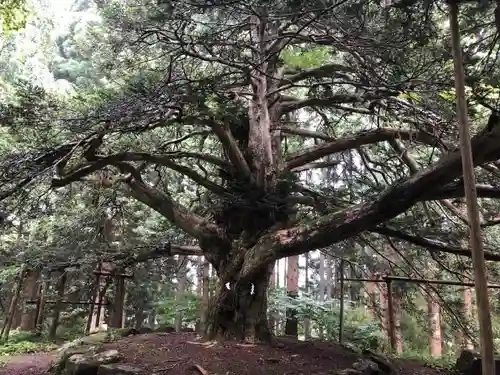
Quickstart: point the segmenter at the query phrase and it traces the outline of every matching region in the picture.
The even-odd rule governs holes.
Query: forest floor
[[[239,344],[232,342],[218,343],[204,342],[194,333],[153,333],[128,337],[116,342],[104,345],[109,349],[117,349],[123,358],[122,363],[143,369],[145,374],[169,375],[178,375],[203,374],[203,369],[210,375],[247,375],[254,374],[271,375],[332,374],[339,370],[351,367],[357,358],[355,353],[337,344],[321,342],[302,342],[290,339],[279,338],[273,347],[247,344]],[[12,357],[0,369],[0,375],[41,375],[45,373],[54,357],[55,353],[47,353]],[[398,360],[394,364],[399,375],[448,375],[445,371],[428,367],[418,362]],[[197,370],[192,367],[199,366]]]

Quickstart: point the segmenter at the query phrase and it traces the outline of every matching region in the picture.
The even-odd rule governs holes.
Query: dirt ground
[[[144,335],[132,336],[115,343],[106,344],[107,349],[116,348],[122,355],[124,363],[143,369],[145,374],[170,375],[188,375],[192,374],[207,375],[248,375],[252,374],[273,375],[326,375],[333,374],[338,370],[350,367],[357,358],[354,353],[336,344],[320,342],[299,342],[295,340],[279,338],[273,347],[257,345],[240,344],[232,342],[220,343],[203,342],[194,333],[152,333]],[[55,354],[37,354],[29,356],[11,357],[6,366],[0,368],[0,375],[43,375]],[[399,361],[395,365],[400,375],[448,375],[442,371],[426,367],[414,361]],[[199,369],[192,368],[199,365]]]

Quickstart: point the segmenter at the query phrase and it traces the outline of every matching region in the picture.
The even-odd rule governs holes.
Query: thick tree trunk
[[[59,322],[60,314],[64,306],[62,302],[64,295],[67,277],[67,272],[63,271],[58,280],[56,289],[57,293],[56,302],[53,309],[53,317],[49,331],[49,340],[56,341],[57,329]]]
[[[41,274],[40,270],[30,270],[27,274],[24,284],[23,296],[24,300],[24,309],[23,314],[21,319],[20,328],[23,331],[31,331],[35,329],[36,324],[35,320],[36,310],[36,305],[32,304],[28,304],[27,301],[36,299],[38,292],[38,280]]]
[[[224,279],[219,278],[214,296],[210,305],[206,330],[206,335],[208,339],[233,339],[252,342],[269,342],[273,336],[268,326],[267,315],[267,291],[272,270],[272,265],[257,273],[251,282],[237,282],[229,284],[229,289],[226,287]]]

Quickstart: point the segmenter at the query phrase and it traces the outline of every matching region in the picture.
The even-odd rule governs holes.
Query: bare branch
[[[451,246],[440,241],[411,235],[395,229],[387,227],[379,227],[370,231],[376,233],[386,236],[399,239],[430,250],[448,253],[472,258],[472,254],[470,249],[466,248]],[[489,251],[485,251],[484,255],[486,260],[496,261],[500,261],[500,254]]]

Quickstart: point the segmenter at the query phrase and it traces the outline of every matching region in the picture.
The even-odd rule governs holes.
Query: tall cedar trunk
[[[269,291],[274,290],[276,287],[276,261],[272,271],[269,284]],[[268,324],[270,329],[274,334],[276,326],[275,328],[276,323],[274,317],[273,312],[269,311],[268,314]]]
[[[196,294],[201,300],[202,296],[202,282],[203,274],[202,276],[203,270],[202,272],[203,264],[203,259],[202,255],[197,257],[196,266]],[[201,331],[201,330],[203,318],[203,307],[202,307],[199,318],[196,323],[195,328],[196,333]]]
[[[325,296],[325,287],[326,289],[325,280],[325,255],[321,252],[320,251],[319,264],[319,290],[318,294],[319,298],[319,303],[324,302]],[[324,338],[324,334],[323,327],[319,326],[321,327],[318,327],[319,331],[319,338],[322,339]]]
[[[35,329],[36,324],[35,320],[37,311],[36,305],[28,302],[34,300],[36,300],[38,292],[38,280],[40,276],[41,272],[40,270],[29,270],[27,274],[23,287],[23,295],[24,309],[23,314],[21,319],[20,328],[23,331],[31,331]]]
[[[305,253],[307,254],[304,254],[305,260],[305,292],[308,296],[309,292],[309,253]],[[304,320],[304,339],[308,341],[311,337],[310,319],[307,316]]]
[[[298,280],[299,276],[298,260],[298,256],[288,257],[287,278],[287,293],[288,297],[293,298],[297,298],[299,290]],[[298,324],[297,313],[296,309],[291,308],[287,308],[286,312],[286,316],[285,335],[292,336],[296,338],[298,337]]]
[[[62,302],[64,295],[66,283],[67,275],[65,271],[63,271],[60,276],[57,282],[57,288],[56,286],[57,293],[56,302],[53,308],[53,316],[51,324],[49,331],[49,340],[55,341],[56,337],[57,329],[59,322],[60,314],[63,307],[64,306]]]
[[[276,268],[275,266],[276,274],[276,289],[280,289],[282,287],[281,282],[281,275],[280,271],[281,263],[281,259],[276,260]],[[276,319],[274,332],[277,336],[281,334],[281,315],[279,310],[277,314],[277,319]]]
[[[125,285],[125,278],[121,276],[116,276],[114,279],[114,297],[112,309],[110,316],[110,327],[117,328],[122,328],[124,323],[123,318],[124,313],[125,293],[126,292]],[[117,270],[117,273],[122,273],[124,270]]]
[[[377,318],[378,316],[377,305],[376,300],[377,302],[377,283],[373,282],[367,282],[366,285],[366,299],[367,309],[370,314],[373,318]],[[371,273],[370,271],[369,275],[369,278],[376,279],[377,275],[376,273]]]
[[[202,279],[202,306],[201,325],[201,329],[205,330],[207,323],[209,309],[210,299],[210,276],[209,272],[210,268],[210,264],[204,256],[203,260]]]
[[[269,342],[273,336],[268,326],[267,315],[267,293],[271,272],[272,274],[272,263],[266,267],[266,268],[254,273],[252,280],[247,282],[229,282],[229,289],[226,285],[226,278],[218,278],[215,292],[210,304],[206,329],[206,336],[210,339],[231,339],[244,340],[252,342]]]
[[[404,346],[404,340],[401,325],[402,311],[401,307],[402,291],[398,285],[392,285],[393,295],[393,301],[394,321],[394,325],[396,341],[396,354],[402,354],[404,349],[403,344]]]
[[[180,256],[178,262],[179,266],[178,267],[178,273],[177,277],[178,281],[176,297],[177,303],[179,307],[183,303],[185,296],[186,288],[187,258],[184,256]],[[175,319],[175,328],[176,332],[180,332],[182,328],[183,318],[183,312],[180,308]]]
[[[46,295],[48,288],[48,279],[50,278],[50,274],[42,274],[41,279],[42,277],[42,282],[40,288],[39,298],[37,306],[36,319],[36,327],[35,327],[37,335],[41,335],[43,330],[43,324],[45,316],[45,305]]]
[[[16,313],[16,310],[25,274],[24,268],[22,266],[16,281],[15,279],[9,310],[5,319],[2,329],[0,337],[1,340],[7,340],[9,336],[10,331],[13,325],[13,320]]]
[[[473,295],[473,289],[468,287],[464,288],[464,309],[463,314],[469,328],[473,323],[474,316],[472,299]],[[474,347],[467,335],[463,335],[464,339],[463,346],[469,349],[473,349]]]
[[[333,298],[334,297],[333,288],[334,263],[332,258],[330,255],[326,255],[325,259],[326,263],[326,299],[329,300]]]
[[[380,283],[379,287],[380,291],[380,316],[381,326],[383,331],[386,335],[388,341],[389,343],[390,337],[389,327],[389,323],[388,294],[388,289],[386,283]]]

